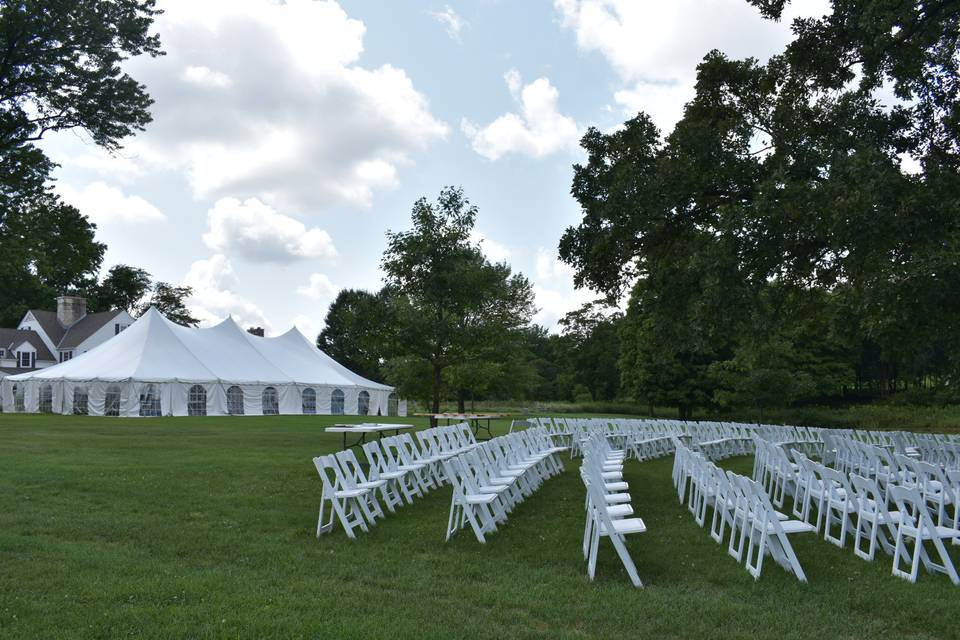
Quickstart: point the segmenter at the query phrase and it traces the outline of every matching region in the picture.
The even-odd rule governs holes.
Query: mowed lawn
[[[232,637],[319,638],[695,638],[960,638],[960,590],[942,576],[923,575],[915,586],[892,576],[887,555],[870,564],[809,534],[794,538],[795,548],[811,583],[801,584],[770,560],[757,582],[702,530],[678,502],[670,480],[671,460],[626,464],[634,505],[650,532],[628,540],[646,589],[633,589],[608,543],[603,544],[596,583],[588,581],[581,553],[584,491],[574,463],[511,514],[508,524],[481,546],[468,531],[444,544],[450,489],[439,491],[379,523],[371,533],[353,542],[339,529],[317,541],[314,534],[321,485],[310,457],[339,449],[341,437],[323,433],[332,417],[287,417],[116,419],[0,415],[0,635],[4,638],[209,638]],[[732,462],[739,471],[750,472],[749,459]]]

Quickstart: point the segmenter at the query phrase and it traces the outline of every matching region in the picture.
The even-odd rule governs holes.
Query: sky
[[[473,0],[441,2],[346,0],[159,0],[164,13],[155,22],[166,56],[128,60],[124,68],[154,97],[153,122],[112,156],[75,131],[47,137],[41,146],[59,165],[55,190],[98,224],[97,237],[108,245],[102,272],[119,263],[145,268],[157,279],[194,288],[188,306],[205,326],[231,315],[243,326],[262,326],[272,335],[296,326],[307,335],[316,336],[330,303],[341,288],[379,289],[386,232],[409,229],[412,204],[422,196],[433,200],[445,185],[460,186],[479,209],[475,238],[491,260],[505,260],[533,282],[538,311],[533,320],[554,331],[559,317],[598,296],[573,287],[573,271],[556,257],[562,231],[580,221],[579,207],[569,194],[573,165],[586,159],[577,142],[589,126],[609,132],[642,109],[667,133],[692,95],[696,64],[714,47],[733,57],[767,59],[790,41],[789,22],[794,15],[823,15],[827,0],[795,0],[781,23],[764,20],[746,0]]]

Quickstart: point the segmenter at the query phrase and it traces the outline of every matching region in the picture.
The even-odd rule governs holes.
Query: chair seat
[[[372,489],[379,488],[386,484],[387,480],[378,480],[376,481],[372,481],[357,483],[358,488],[363,489]]]
[[[788,520],[780,523],[780,524],[785,534],[803,533],[816,531],[816,527],[814,525],[798,520]],[[773,527],[771,524],[768,528],[768,533],[773,533]]]
[[[411,471],[415,471],[420,470],[427,466],[426,464],[411,464],[409,465],[398,465],[399,470],[408,472]]]
[[[623,518],[634,514],[633,506],[628,503],[606,506],[607,513],[613,518]]]
[[[624,518],[626,519],[613,520],[612,522],[615,532],[622,535],[633,533],[642,533],[646,531],[646,527],[642,519],[638,518]],[[599,530],[600,535],[608,535],[607,529],[605,524],[601,522]]]
[[[392,471],[382,472],[378,474],[381,479],[390,480],[397,479],[405,476],[408,472],[400,470],[402,471]]]
[[[622,482],[611,482],[605,483],[605,490],[615,492],[626,491],[629,487],[628,483],[620,481]]]
[[[631,498],[630,494],[621,492],[619,493],[610,493],[605,495],[605,501],[609,504],[614,504],[630,502]]]
[[[352,498],[361,496],[365,495],[369,493],[369,489],[353,489],[349,490],[343,490],[335,492],[335,497],[339,499]]]
[[[606,472],[602,472],[601,475],[604,480],[613,481],[618,481],[622,480],[622,473],[619,471],[608,471]]]
[[[497,498],[497,494],[493,493],[484,493],[482,494],[466,494],[465,499],[468,504],[488,504],[492,502]]]

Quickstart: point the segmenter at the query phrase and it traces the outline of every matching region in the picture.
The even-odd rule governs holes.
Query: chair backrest
[[[342,471],[342,476],[347,488],[355,488],[358,484],[367,482],[368,480],[363,470],[352,449],[340,451],[335,454],[336,460],[339,464]]]

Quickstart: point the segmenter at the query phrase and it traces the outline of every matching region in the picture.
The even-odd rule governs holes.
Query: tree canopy
[[[834,1],[829,16],[794,21],[792,44],[765,64],[710,52],[698,67],[696,94],[673,131],[664,137],[643,112],[612,134],[590,129],[581,141],[589,160],[575,167],[572,193],[582,207],[583,221],[566,231],[560,243],[561,257],[576,269],[576,280],[616,299],[628,288],[633,292],[622,335],[621,370],[624,384],[638,397],[679,406],[683,416],[693,407],[727,402],[734,398],[758,407],[828,392],[818,381],[828,380],[834,394],[848,386],[893,390],[907,384],[946,383],[960,373],[960,343],[957,338],[960,283],[960,177],[958,161],[960,5],[955,2],[891,3],[875,0]],[[769,18],[779,18],[786,2],[753,0]],[[896,100],[883,93],[892,85]]]

